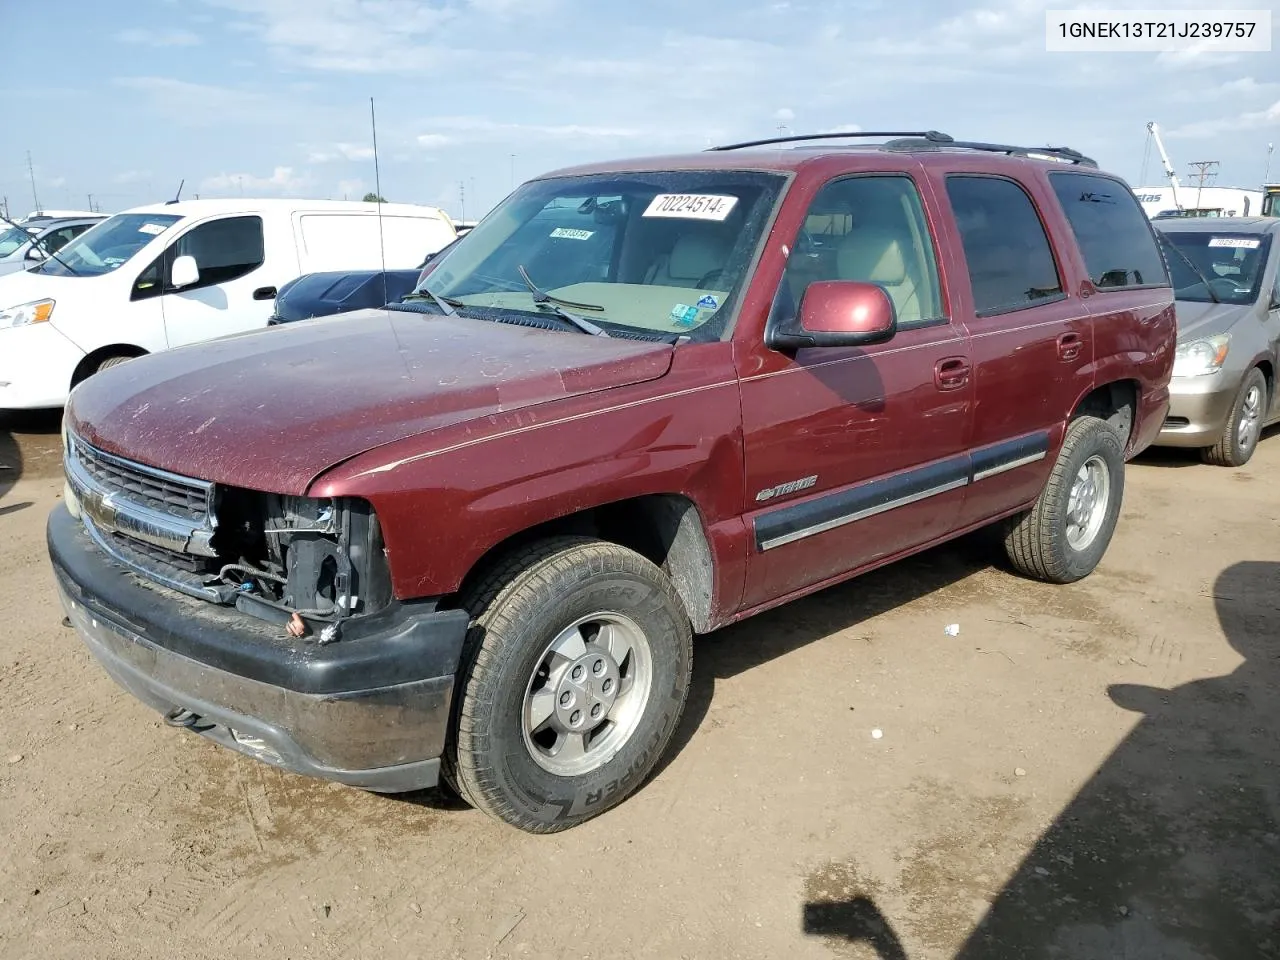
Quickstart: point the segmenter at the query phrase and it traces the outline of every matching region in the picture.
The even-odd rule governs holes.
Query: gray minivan
[[[106,218],[104,217],[83,217],[77,218],[41,219],[27,221],[21,224],[10,224],[0,221],[0,275],[31,268],[47,259],[50,252],[56,253],[71,240]]]
[[[1171,409],[1155,445],[1199,449],[1206,463],[1240,467],[1252,457],[1263,428],[1280,419],[1280,391],[1276,387],[1277,359],[1280,353],[1280,246],[1275,239],[1280,230],[1280,218],[1187,218],[1153,222],[1162,243],[1175,291],[1178,328],[1177,354],[1170,387]]]

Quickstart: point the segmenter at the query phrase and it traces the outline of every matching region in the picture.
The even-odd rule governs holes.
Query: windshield
[[[21,227],[10,227],[0,233],[0,257],[5,257],[10,255],[32,239],[33,234]]]
[[[58,252],[58,257],[44,262],[36,271],[56,275],[98,276],[114,271],[130,259],[148,243],[180,220],[181,216],[166,214],[137,214],[117,214],[94,226],[70,242]]]
[[[1167,258],[1176,299],[1195,302],[1212,302],[1215,298],[1222,303],[1240,305],[1254,303],[1259,295],[1271,240],[1271,234],[1220,233],[1209,231],[1186,231],[1166,230],[1165,235],[1196,267],[1204,279],[1198,276],[1181,258],[1171,255]]]
[[[695,334],[698,339],[715,339],[723,334],[785,179],[779,175],[740,171],[688,171],[583,176],[527,183],[434,263],[419,287],[457,303],[462,315],[532,314],[557,323],[552,311],[538,308],[531,285],[605,329],[628,328],[669,335]]]

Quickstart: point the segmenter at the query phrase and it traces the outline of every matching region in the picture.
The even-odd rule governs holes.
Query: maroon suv
[[[66,502],[49,518],[49,549],[68,616],[110,674],[169,721],[273,765],[386,793],[446,783],[485,812],[527,831],[558,831],[617,804],[646,778],[674,733],[690,683],[691,638],[991,523],[1001,522],[1012,566],[1030,576],[1063,584],[1090,574],[1108,546],[1121,506],[1125,461],[1153,441],[1165,417],[1176,334],[1171,289],[1150,225],[1127,186],[1075,151],[959,142],[934,132],[875,135],[885,143],[812,147],[770,142],[563,170],[525,184],[426,271],[414,295],[386,308],[289,325],[142,358],[92,377],[73,392],[65,417]]]

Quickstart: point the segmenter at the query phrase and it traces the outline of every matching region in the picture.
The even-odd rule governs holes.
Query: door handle
[[[252,296],[254,300],[270,300],[275,298],[277,294],[277,288],[273,286],[259,287],[253,291]]]
[[[953,357],[940,360],[935,364],[934,375],[934,381],[937,389],[945,391],[959,389],[968,383],[971,371],[971,367],[967,359],[962,357]]]
[[[1084,342],[1078,333],[1069,332],[1060,335],[1057,339],[1057,346],[1060,359],[1064,361],[1071,361],[1076,359],[1080,353]]]

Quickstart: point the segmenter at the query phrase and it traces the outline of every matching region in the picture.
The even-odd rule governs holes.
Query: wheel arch
[[[696,503],[684,494],[658,493],[600,504],[538,524],[512,534],[487,549],[466,574],[455,596],[460,596],[506,555],[537,540],[571,534],[590,536],[634,550],[660,568],[671,581],[695,632],[704,633],[712,629],[715,583],[714,558],[704,519]]]
[[[103,360],[113,356],[123,356],[133,358],[147,355],[149,351],[134,344],[116,343],[97,348],[84,356],[77,365],[73,372],[70,387],[73,388],[94,373]]]
[[[1138,424],[1137,417],[1141,386],[1137,379],[1124,378],[1097,385],[1080,397],[1072,412],[1072,419],[1082,415],[1098,417],[1110,423],[1124,439],[1126,452],[1132,446]]]

